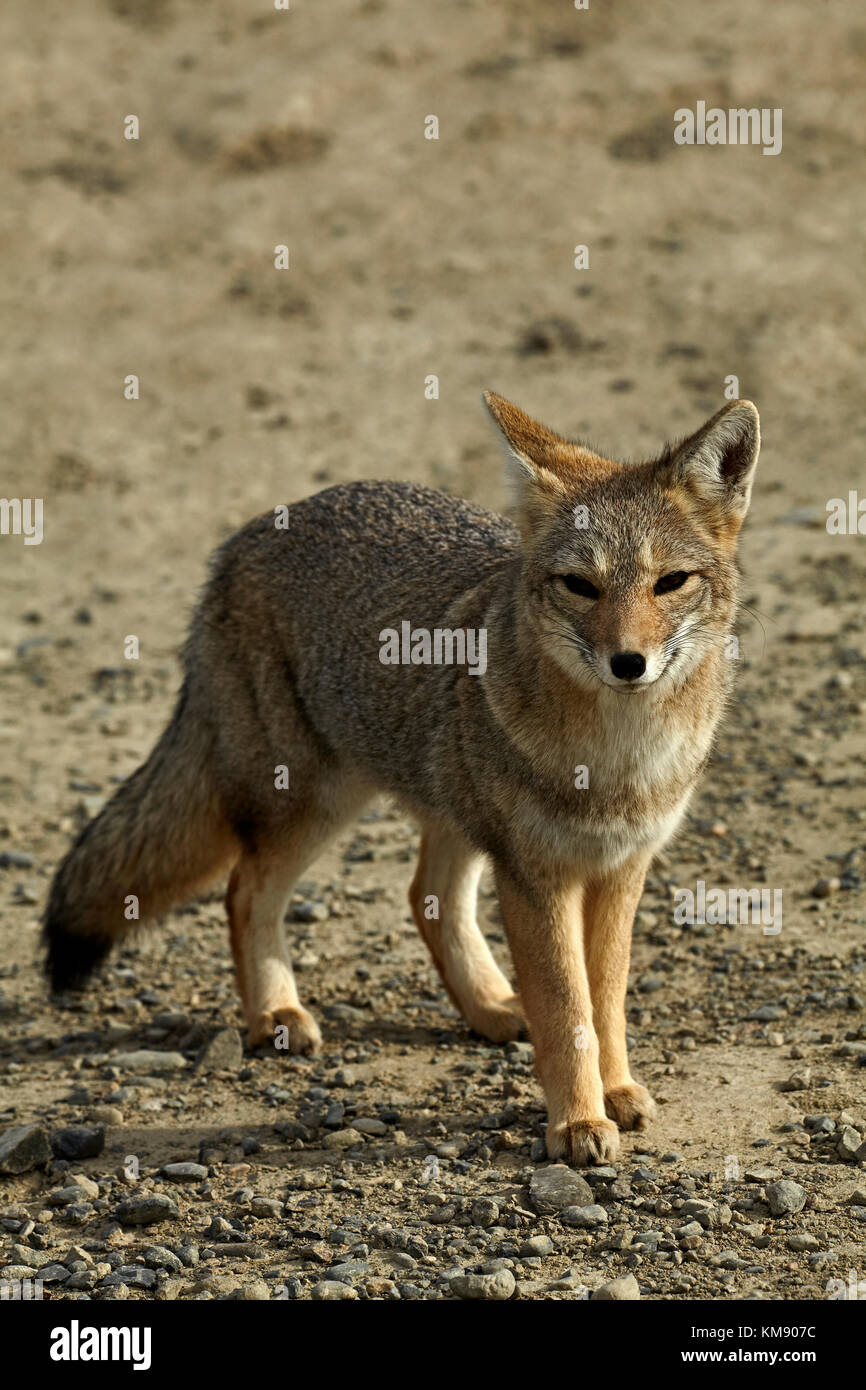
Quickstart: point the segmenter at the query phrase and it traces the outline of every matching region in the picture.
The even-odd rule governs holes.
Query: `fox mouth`
[[[610,680],[599,677],[601,683],[607,688],[623,694],[636,694],[651,688],[656,684],[664,673],[662,670],[659,675],[649,680],[640,679],[632,681]]]

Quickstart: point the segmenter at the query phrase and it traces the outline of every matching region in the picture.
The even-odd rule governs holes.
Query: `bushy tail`
[[[47,949],[46,971],[55,992],[80,988],[120,938],[139,923],[154,917],[188,897],[216,875],[235,856],[236,845],[212,777],[214,738],[208,726],[196,718],[185,684],[172,719],[147,761],[122,785],[99,815],[84,827],[54,876],[44,921],[43,941]]]

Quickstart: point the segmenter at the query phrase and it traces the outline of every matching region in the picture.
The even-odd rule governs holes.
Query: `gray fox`
[[[236,973],[251,1046],[273,1039],[278,1026],[294,1053],[320,1047],[319,1027],[299,1000],[281,924],[293,885],[331,837],[353,820],[374,793],[389,793],[421,823],[420,856],[409,894],[411,912],[449,994],[473,1030],[493,1041],[513,1040],[528,1026],[548,1109],[547,1153],[576,1165],[610,1162],[618,1153],[619,1131],[646,1127],[654,1102],[631,1075],[627,1058],[625,1004],[632,922],[649,862],[677,828],[705,761],[733,679],[724,644],[735,615],[738,574],[735,552],[759,451],[759,414],[749,401],[732,401],[689,438],[643,464],[615,463],[550,431],[498,395],[484,394],[516,474],[516,524],[442,492],[411,484],[363,482],[334,486],[292,507],[287,528],[271,512],[250,522],[219,548],[184,651],[185,677],[173,718],[146,762],[82,832],[55,874],[45,917],[46,968],[55,991],[80,987],[128,927],[123,903],[134,894],[142,921],[159,915],[223,872],[229,872],[227,907]],[[491,864],[516,976],[517,991],[498,967],[475,920],[476,890],[485,860]]]

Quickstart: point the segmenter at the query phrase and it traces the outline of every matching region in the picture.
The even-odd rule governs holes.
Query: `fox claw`
[[[315,1019],[303,1007],[297,1006],[263,1012],[250,1027],[248,1038],[250,1048],[269,1045],[280,1051],[286,1051],[291,1054],[315,1053],[321,1050],[322,1042],[321,1034]]]
[[[593,1119],[582,1121],[576,1121],[548,1129],[547,1148],[550,1157],[580,1167],[606,1164],[615,1160],[619,1150],[619,1135],[616,1125],[606,1119]]]
[[[474,1031],[492,1042],[501,1043],[515,1040],[527,1034],[527,1025],[518,995],[514,995],[509,998],[490,1003],[485,1003],[472,1011],[471,1017],[467,1016],[467,1020]]]
[[[616,1122],[619,1129],[623,1131],[644,1131],[656,1112],[655,1103],[647,1089],[635,1082],[612,1089],[605,1094],[605,1107],[607,1115]]]

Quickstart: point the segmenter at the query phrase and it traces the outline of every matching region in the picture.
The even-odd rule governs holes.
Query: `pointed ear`
[[[738,530],[748,510],[752,484],[760,447],[760,429],[758,412],[752,401],[738,400],[729,403],[692,436],[674,448],[666,466],[674,482],[685,486],[700,499],[709,504]]]
[[[519,475],[523,480],[540,484],[554,492],[563,493],[563,484],[573,480],[577,450],[575,446],[551,431],[502,397],[491,391],[484,391],[483,398],[490,414],[504,437],[508,453],[519,464]]]

